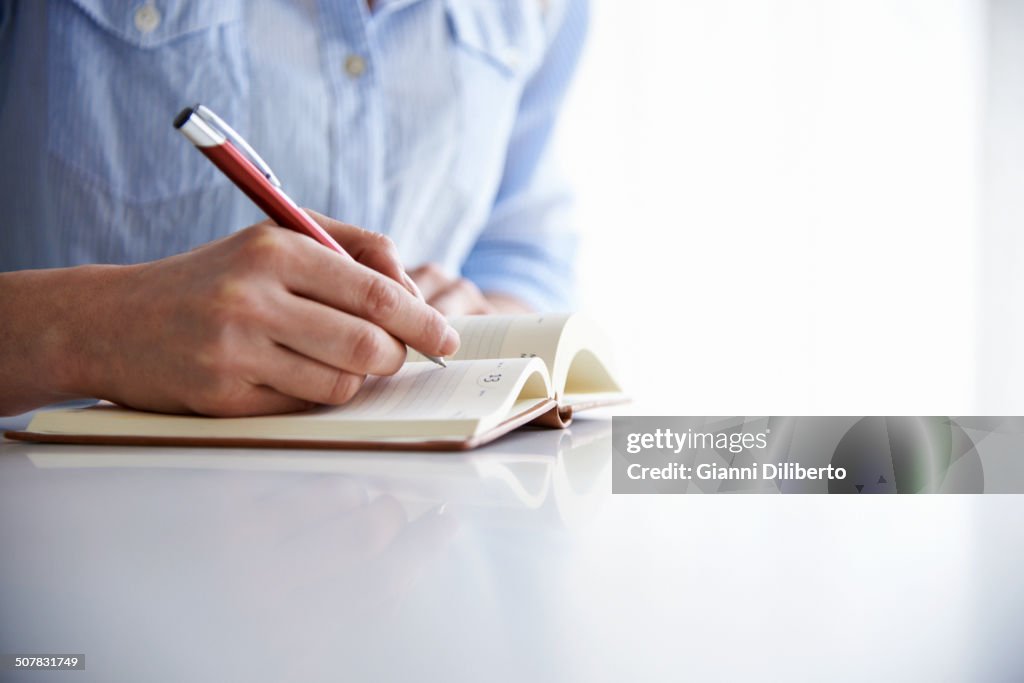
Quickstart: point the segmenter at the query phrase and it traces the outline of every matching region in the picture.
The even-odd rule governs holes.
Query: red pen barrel
[[[204,154],[258,206],[278,225],[307,235],[326,247],[342,255],[348,255],[340,245],[320,226],[276,189],[258,169],[228,141],[218,145],[197,147]]]

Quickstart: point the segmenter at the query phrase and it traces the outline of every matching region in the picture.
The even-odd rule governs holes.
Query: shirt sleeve
[[[570,218],[572,197],[553,157],[551,139],[563,99],[577,65],[584,41],[589,16],[587,0],[569,0],[556,27],[543,61],[524,88],[509,144],[501,183],[487,223],[463,265],[462,275],[473,282],[484,292],[499,292],[515,296],[539,311],[570,310],[575,302],[575,257],[577,237]]]

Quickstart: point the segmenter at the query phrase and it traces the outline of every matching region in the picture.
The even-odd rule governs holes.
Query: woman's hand
[[[411,270],[409,273],[418,286],[427,302],[447,317],[466,315],[506,313],[531,313],[531,308],[514,296],[498,293],[483,293],[469,279],[448,276],[437,264],[430,263]]]
[[[319,404],[341,404],[352,398],[368,374],[391,375],[405,362],[406,344],[422,352],[443,356],[455,353],[459,336],[436,310],[412,294],[392,243],[384,237],[318,216],[314,216],[354,258],[342,257],[300,234],[264,222],[184,254],[136,266],[97,266],[0,274],[0,413],[13,414],[48,402],[78,396],[99,397],[139,409],[230,416],[288,412]]]

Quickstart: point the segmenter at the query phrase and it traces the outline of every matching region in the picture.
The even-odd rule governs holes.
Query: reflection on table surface
[[[449,551],[458,533],[507,533],[513,529],[563,529],[578,522],[608,490],[605,472],[610,461],[610,420],[580,421],[569,430],[523,430],[481,451],[458,453],[337,452],[36,445],[8,442],[0,446],[0,528],[8,559],[4,574],[3,651],[41,651],[63,643],[86,655],[87,670],[99,680],[187,680],[200,663],[213,679],[225,675],[268,680],[315,680],[319,672],[347,662],[345,671],[375,650],[383,657],[395,643],[388,633],[407,620],[411,588]],[[153,659],[154,645],[164,656]]]
[[[461,454],[162,449],[0,444],[0,652],[84,652],[87,672],[24,673],[31,681],[337,680],[702,680],[740,677],[853,680],[886,672],[903,680],[999,680],[998,672],[1024,671],[1013,633],[1020,633],[1024,600],[1015,568],[1024,557],[1020,519],[1018,497],[898,499],[868,503],[812,497],[701,496],[610,496],[610,420],[582,419],[567,430],[517,432],[480,451]]]

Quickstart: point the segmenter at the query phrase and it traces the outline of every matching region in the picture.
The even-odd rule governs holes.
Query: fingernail
[[[440,354],[443,356],[448,356],[454,354],[458,349],[461,342],[459,334],[453,327],[449,326],[446,331],[441,345]]]
[[[403,271],[402,274],[407,287],[410,291],[415,296],[421,300],[424,300],[422,293],[418,286],[413,279],[409,276],[407,272]]]

